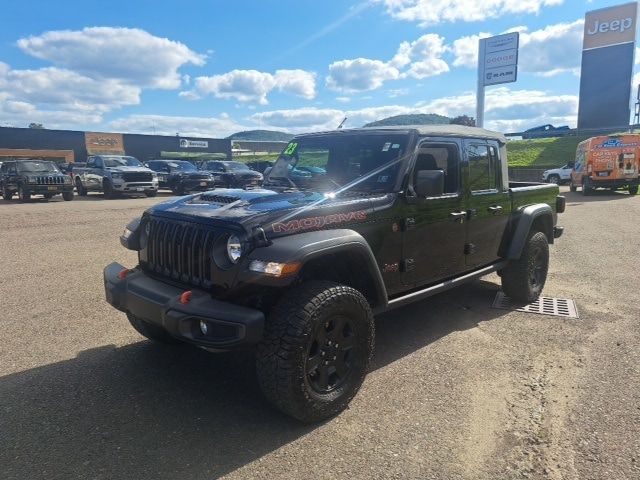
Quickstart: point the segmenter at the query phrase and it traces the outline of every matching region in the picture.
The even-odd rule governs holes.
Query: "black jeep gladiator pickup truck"
[[[286,147],[259,189],[219,189],[155,205],[127,226],[120,240],[125,247],[139,252],[139,265],[130,269],[114,262],[104,269],[107,302],[126,314],[133,327],[147,338],[166,343],[185,342],[212,350],[225,350],[253,345],[257,351],[257,369],[260,386],[268,400],[292,417],[309,422],[325,419],[344,409],[363,383],[374,347],[374,314],[422,299],[495,271],[501,275],[504,292],[517,302],[532,302],[540,295],[548,273],[549,245],[564,231],[555,223],[566,204],[556,185],[508,183],[505,138],[500,134],[476,128],[445,125],[353,129],[297,136]],[[297,183],[292,171],[304,167],[319,167],[326,172]]]

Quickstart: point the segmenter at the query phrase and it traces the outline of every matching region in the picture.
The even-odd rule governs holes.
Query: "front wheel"
[[[515,302],[528,304],[536,300],[540,296],[547,278],[549,259],[549,251],[548,240],[545,234],[541,232],[535,231],[530,233],[521,255],[519,259],[510,261],[508,265],[504,268],[502,276],[502,287],[505,294]]]
[[[87,191],[84,187],[80,178],[76,176],[76,180],[75,180],[77,192],[79,196],[87,196],[88,192]]]
[[[550,183],[558,185],[560,184],[560,178],[559,176],[554,174],[549,176],[548,181]]]
[[[149,190],[144,192],[147,197],[156,197],[157,195],[157,191],[155,190]]]
[[[31,195],[29,191],[25,189],[21,184],[18,188],[18,196],[20,201],[23,202],[29,202],[31,199]]]
[[[127,313],[127,317],[130,323],[136,331],[146,338],[159,343],[168,344],[177,344],[182,342],[173,337],[164,329],[146,321],[145,321],[134,315]]]
[[[115,198],[115,193],[113,187],[113,186],[110,181],[104,181],[103,184],[103,189],[104,197],[108,199],[112,199]]]
[[[13,192],[10,191],[5,187],[2,194],[3,198],[5,201],[9,201],[11,200],[13,196]]]
[[[569,186],[571,192],[576,192],[577,190],[577,186],[576,186],[572,184],[570,184],[570,188]]]
[[[366,375],[373,351],[374,341],[374,328],[373,315],[367,301],[362,294],[353,288],[326,281],[311,281],[288,292],[273,309],[265,327],[264,340],[258,345],[257,364],[258,379],[265,397],[281,411],[303,422],[317,422],[333,416],[345,409],[360,387]]]
[[[70,192],[63,192],[62,196],[64,201],[71,201],[74,199],[74,195],[73,191],[68,191]]]
[[[633,186],[629,186],[628,189],[630,195],[636,195],[638,192],[639,186],[637,185],[631,185]]]

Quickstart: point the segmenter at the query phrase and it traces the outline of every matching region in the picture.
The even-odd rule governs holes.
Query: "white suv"
[[[543,182],[558,184],[559,185],[566,182],[569,182],[571,178],[571,172],[573,168],[573,163],[570,163],[562,167],[554,169],[546,170],[543,172],[542,177]]]

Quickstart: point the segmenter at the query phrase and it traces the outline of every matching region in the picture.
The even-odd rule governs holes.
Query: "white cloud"
[[[335,129],[344,117],[348,117],[346,127],[359,127],[369,122],[396,115],[414,113],[435,113],[451,117],[465,114],[475,116],[475,94],[470,92],[455,96],[441,98],[413,105],[391,105],[349,110],[335,109],[309,108],[267,111],[254,114],[249,118],[263,128],[278,128],[294,132],[305,132]],[[488,128],[506,132],[519,130],[544,123],[570,124],[575,125],[577,112],[578,98],[574,95],[554,95],[540,90],[512,90],[507,87],[498,87],[487,92],[485,119]]]
[[[549,76],[568,71],[578,73],[580,66],[584,20],[580,19],[570,23],[562,23],[551,25],[537,31],[527,32],[525,27],[516,27],[508,31],[520,31],[519,70],[523,72],[535,73],[540,75]],[[474,35],[460,38],[453,42],[452,48],[455,58],[452,65],[476,68],[478,52],[478,39],[489,37],[490,33],[483,32],[478,35]]]
[[[409,77],[421,79],[442,74],[449,71],[448,65],[441,57],[448,50],[444,43],[444,38],[436,34],[426,34],[412,42],[402,42],[393,58],[387,62],[379,60],[360,58],[336,61],[329,66],[329,75],[326,79],[326,86],[333,90],[347,93],[351,93],[374,90],[381,87],[386,81]]]
[[[382,61],[362,58],[347,60],[342,60],[334,62],[329,66],[329,75],[326,80],[327,87],[333,90],[350,93],[373,90],[382,86],[385,81],[397,79],[400,77],[400,71],[395,67]]]
[[[449,22],[472,22],[490,19],[509,14],[538,14],[542,8],[562,4],[564,0],[377,0],[385,5],[388,14],[394,19],[419,23],[423,27]]]
[[[40,109],[33,104],[22,101],[12,100],[8,98],[8,94],[0,92],[0,126],[26,127],[30,122],[42,123],[48,128],[56,128],[60,129],[69,128],[76,128],[80,125],[90,125],[99,123],[102,119],[101,113],[83,111],[70,111],[50,109]]]
[[[116,131],[149,134],[172,135],[178,134],[186,136],[196,136],[216,138],[223,138],[238,131],[246,130],[250,128],[236,122],[224,113],[216,117],[197,117],[150,115],[132,115],[116,119],[109,123],[109,128]]]
[[[179,88],[181,83],[179,68],[187,64],[200,66],[204,65],[206,57],[193,51],[182,43],[155,36],[141,29],[112,27],[91,27],[76,31],[66,30],[52,31],[18,40],[17,45],[24,52],[37,58],[48,61],[56,66],[66,68],[92,78],[116,79],[129,84],[145,87],[168,89]]]
[[[267,95],[274,89],[308,99],[315,99],[316,91],[315,74],[302,70],[277,70],[274,74],[252,70],[234,70],[224,74],[209,76],[203,76],[195,78],[195,90],[188,92],[180,92],[181,96],[192,99],[211,94],[217,98],[237,100],[241,102],[253,102],[263,105],[268,103]]]

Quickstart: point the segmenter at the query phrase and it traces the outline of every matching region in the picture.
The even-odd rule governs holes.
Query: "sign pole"
[[[485,70],[485,47],[486,43],[484,39],[479,39],[479,44],[478,65],[477,69],[478,73],[477,89],[476,104],[476,126],[482,128],[484,125],[484,114],[485,92],[484,80]]]

